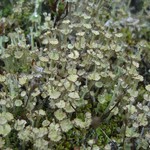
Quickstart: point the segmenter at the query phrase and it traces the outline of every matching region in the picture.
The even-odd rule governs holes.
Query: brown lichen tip
[[[101,123],[101,117],[98,117],[96,116],[92,118],[92,120],[91,124],[92,128],[98,128]]]

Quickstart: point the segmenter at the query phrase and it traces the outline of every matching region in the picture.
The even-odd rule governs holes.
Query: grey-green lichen
[[[0,15],[3,17],[0,21],[0,107],[0,149],[40,149],[38,150],[90,149],[96,150],[103,149],[110,149],[114,143],[117,148],[130,149],[136,144],[136,149],[148,149],[150,144],[149,130],[150,104],[150,81],[148,77],[150,67],[148,58],[150,46],[149,40],[146,33],[149,31],[149,18],[144,14],[149,14],[149,3],[145,0],[141,12],[136,16],[130,12],[130,5],[125,1],[118,0],[114,1],[94,0],[87,0],[83,1],[77,0],[71,1],[67,0],[63,1],[45,0],[27,1],[25,6],[25,1],[10,1],[8,8],[11,6],[10,12],[6,15],[5,9],[2,10]],[[27,21],[25,26],[23,20]],[[2,7],[5,2],[1,3]],[[47,9],[46,5],[51,8]]]

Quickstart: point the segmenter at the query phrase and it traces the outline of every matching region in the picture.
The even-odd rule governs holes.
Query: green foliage
[[[82,2],[78,0],[66,1],[43,0],[29,1],[20,0],[10,2],[1,10],[0,31],[0,117],[0,149],[23,149],[56,150],[85,149],[90,150],[107,149],[111,149],[112,144],[119,149],[149,149],[150,141],[149,133],[150,87],[149,71],[150,67],[149,56],[150,56],[149,25],[149,4],[146,0],[141,2],[140,9],[135,6],[136,11],[133,12],[131,6],[137,5],[132,2],[118,0],[114,1],[94,0],[86,0]],[[0,4],[4,7],[5,2],[1,2]]]

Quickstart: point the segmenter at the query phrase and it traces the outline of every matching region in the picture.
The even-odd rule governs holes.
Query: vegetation
[[[150,62],[150,9],[149,0],[83,0],[5,0],[0,3],[0,98],[0,149],[9,150],[96,150],[104,149],[105,150],[118,150],[116,149],[129,150],[133,149],[140,150],[145,150],[150,149]]]

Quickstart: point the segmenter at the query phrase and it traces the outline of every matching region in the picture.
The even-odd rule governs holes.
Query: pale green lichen
[[[143,10],[135,16],[130,11],[129,4],[124,1],[119,0],[111,2],[100,0],[89,0],[81,1],[77,0],[55,1],[42,0],[32,1],[11,1],[11,5],[13,12],[5,18],[1,15],[7,7],[9,0],[5,2],[1,1],[0,5],[5,6],[0,13],[1,18],[0,21],[0,119],[0,134],[3,136],[0,139],[0,149],[17,149],[19,144],[20,149],[38,149],[42,150],[57,149],[96,149],[111,149],[111,145],[107,144],[115,139],[119,149],[131,149],[133,138],[137,149],[148,149],[149,135],[149,105],[150,97],[149,64],[149,21],[147,17],[149,12],[148,5],[148,1],[144,1]],[[95,118],[99,121],[94,123]],[[69,11],[66,17],[63,16]],[[95,140],[97,136],[98,140]]]

